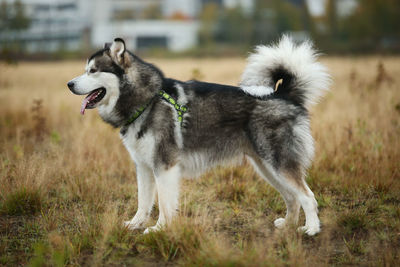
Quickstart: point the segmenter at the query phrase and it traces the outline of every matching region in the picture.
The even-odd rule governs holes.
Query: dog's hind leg
[[[278,178],[277,175],[273,169],[261,159],[256,156],[252,157],[248,157],[250,161],[259,175],[276,189],[282,196],[285,202],[287,209],[286,218],[279,218],[274,221],[274,225],[278,228],[282,228],[289,224],[297,224],[298,220],[300,207],[300,203],[296,196],[288,186],[286,182]]]
[[[317,203],[314,197],[314,195],[301,177],[297,177],[289,171],[287,172],[281,171],[277,171],[269,164],[256,156],[250,158],[250,161],[261,176],[263,178],[268,181],[271,185],[281,193],[287,206],[287,212],[286,217],[277,219],[274,223],[277,228],[281,228],[289,224],[297,224],[299,215],[300,204],[305,212],[306,220],[306,225],[299,229],[310,235],[314,235],[320,231],[320,224],[317,213]]]
[[[149,227],[144,231],[145,234],[152,231],[156,231],[166,224],[171,222],[174,216],[178,212],[179,198],[179,186],[181,175],[181,170],[178,164],[168,169],[159,171],[155,176],[156,183],[158,195],[159,213],[159,217],[157,222],[155,226]]]
[[[125,221],[125,226],[132,230],[143,227],[143,224],[145,224],[149,218],[155,199],[156,187],[154,175],[152,169],[147,166],[137,164],[136,167],[137,178],[138,190],[138,208],[136,213],[134,217],[129,221]]]
[[[313,193],[308,186],[304,180],[303,181],[303,186],[299,192],[298,193],[298,198],[305,213],[306,221],[305,226],[299,228],[299,230],[306,233],[311,236],[316,234],[320,232],[320,222],[318,216],[318,205]]]

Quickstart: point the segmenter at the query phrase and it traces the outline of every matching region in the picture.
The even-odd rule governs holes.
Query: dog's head
[[[162,73],[158,69],[152,65],[143,61],[132,53],[126,50],[125,43],[122,39],[116,38],[112,44],[106,43],[103,49],[95,53],[88,59],[84,74],[75,78],[68,82],[68,87],[74,94],[81,95],[87,95],[82,102],[81,111],[83,115],[86,109],[98,108],[101,117],[107,122],[117,127],[122,125],[135,113],[136,109],[146,104],[157,92],[161,88],[163,77]]]

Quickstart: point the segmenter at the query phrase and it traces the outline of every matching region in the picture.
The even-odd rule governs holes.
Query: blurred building
[[[181,51],[189,49],[197,45],[200,25],[198,18],[204,6],[211,3],[223,8],[232,8],[240,6],[246,14],[251,15],[255,7],[256,0],[20,0],[24,7],[26,16],[30,19],[29,29],[17,30],[1,30],[0,35],[0,47],[4,47],[8,43],[19,43],[30,52],[37,52],[72,51],[94,47],[101,47],[105,42],[109,42],[116,37],[124,37],[132,49],[150,49],[156,47],[161,47],[173,51]],[[354,9],[356,0],[337,0],[340,13],[345,13]],[[305,1],[311,7],[321,3],[325,0],[286,0],[300,6]],[[0,3],[6,3],[10,5],[17,0],[0,0]]]
[[[24,30],[3,30],[0,34],[0,45],[4,46],[8,42],[17,41],[25,47],[28,51],[35,52],[41,51],[45,52],[49,52],[61,50],[76,50],[80,48],[83,40],[87,37],[91,25],[90,16],[86,15],[90,13],[90,8],[89,1],[70,0],[23,0],[22,2],[26,15],[30,21],[30,25],[28,29]],[[10,6],[15,2],[12,0],[1,0]]]
[[[192,0],[181,1],[179,0],[153,0],[147,1],[133,0],[98,0],[93,2],[92,8],[93,14],[91,32],[91,44],[98,47],[118,36],[126,39],[132,49],[150,49],[154,47],[159,47],[166,48],[172,51],[180,51],[189,49],[197,44],[197,35],[199,24],[196,18],[198,7],[197,5],[198,1]]]
[[[253,7],[254,0],[150,0],[146,1],[140,0],[98,0],[94,2],[93,10],[94,14],[91,36],[92,45],[99,46],[111,40],[116,36],[122,37],[128,41],[130,46],[134,49],[150,49],[154,47],[162,47],[175,52],[184,51],[197,45],[198,41],[198,31],[200,26],[197,18],[204,5],[212,2],[224,7],[231,8],[240,5],[246,12],[250,12]]]
[[[154,47],[162,47],[174,51],[180,51],[188,49],[197,45],[199,24],[197,17],[206,3],[214,3],[222,7],[231,8],[240,5],[246,13],[251,13],[255,0],[125,0],[20,0],[24,7],[26,15],[30,18],[31,23],[28,29],[0,32],[0,47],[15,41],[22,44],[24,48],[30,52],[50,52],[62,50],[75,50],[92,47],[101,47],[105,42],[109,42],[117,36],[125,38],[133,49],[146,49]],[[17,0],[0,0],[10,5]]]

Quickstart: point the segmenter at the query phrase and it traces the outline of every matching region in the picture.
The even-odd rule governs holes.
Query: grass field
[[[177,265],[192,266],[314,266],[337,265],[394,266],[400,262],[400,57],[361,57],[357,58],[324,58],[323,62],[328,66],[333,76],[332,90],[312,112],[312,128],[316,143],[316,159],[306,178],[318,201],[323,232],[314,237],[305,236],[292,229],[280,231],[274,229],[273,220],[286,214],[284,203],[278,193],[258,177],[248,165],[229,168],[217,168],[197,180],[184,180],[182,187],[180,214],[173,225],[160,232],[142,235],[142,231],[128,231],[122,227],[122,222],[132,217],[136,211],[137,199],[135,169],[118,136],[118,131],[103,123],[95,111],[89,111],[82,117],[79,113],[82,97],[73,96],[66,87],[66,81],[83,72],[84,62],[22,63],[15,65],[0,64],[0,265],[63,266]],[[151,60],[163,69],[167,76],[185,80],[195,77],[214,82],[237,84],[245,64],[244,58],[193,60],[195,59]],[[155,223],[158,212],[156,206],[149,226]]]

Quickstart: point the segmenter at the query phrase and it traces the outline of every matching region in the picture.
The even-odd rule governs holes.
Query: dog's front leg
[[[179,165],[172,166],[173,167],[159,171],[155,176],[156,183],[158,195],[159,211],[159,217],[157,222],[155,226],[147,228],[144,233],[148,233],[151,231],[156,231],[160,229],[163,225],[167,224],[171,221],[178,210],[179,200],[179,186],[181,175],[181,173]]]
[[[125,221],[125,226],[132,230],[134,229],[141,228],[147,221],[149,219],[154,202],[155,197],[156,187],[154,176],[151,168],[147,166],[138,164],[136,166],[137,179],[138,191],[138,208],[136,213],[134,217],[129,221]]]

